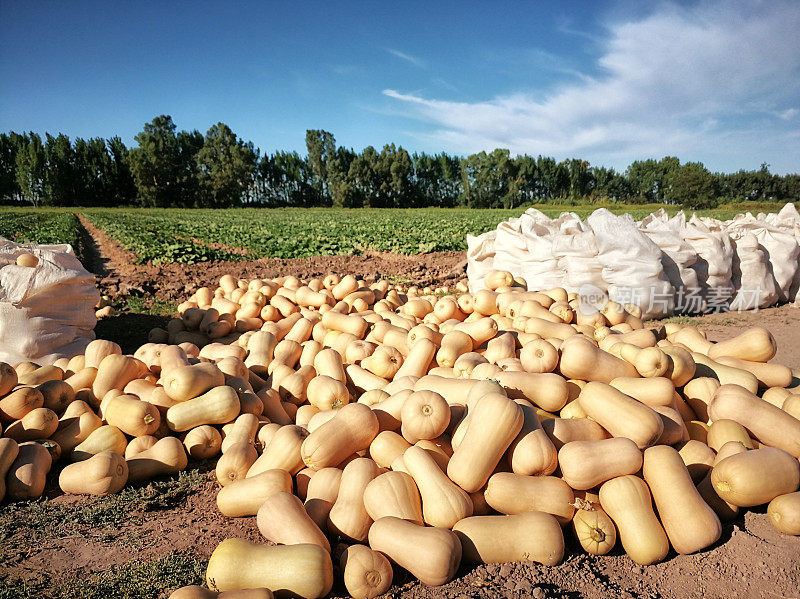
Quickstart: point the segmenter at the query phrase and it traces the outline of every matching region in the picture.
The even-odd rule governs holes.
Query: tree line
[[[720,202],[772,201],[800,201],[800,174],[776,175],[764,163],[759,170],[713,174],[700,162],[682,163],[675,157],[634,161],[623,173],[575,158],[559,161],[551,157],[513,156],[506,148],[464,156],[420,153],[409,154],[403,147],[389,144],[379,150],[370,146],[359,152],[337,145],[333,134],[323,130],[306,131],[306,156],[293,152],[260,153],[251,142],[245,142],[222,122],[211,127],[206,133],[179,131],[170,116],[163,115],[146,124],[135,138],[137,146],[128,149],[119,137],[71,140],[64,134],[0,133],[0,199],[5,203],[27,203],[36,206],[119,206],[174,207],[299,206],[374,207],[444,207],[511,208],[539,203],[576,202],[676,203],[692,208],[712,207]]]

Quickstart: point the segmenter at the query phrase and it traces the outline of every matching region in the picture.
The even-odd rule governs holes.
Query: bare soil
[[[652,598],[675,599],[687,597],[800,598],[800,538],[782,535],[770,525],[762,508],[746,512],[735,521],[723,524],[722,539],[712,547],[695,555],[671,555],[661,564],[642,567],[629,560],[618,545],[609,556],[597,557],[584,554],[566,527],[567,551],[563,564],[547,568],[530,562],[462,567],[455,580],[442,587],[426,587],[396,567],[394,585],[387,596],[408,598],[529,597],[540,598]],[[0,582],[76,579],[131,562],[164,556],[174,551],[185,552],[205,561],[222,538],[236,536],[259,540],[254,518],[230,520],[220,516],[215,504],[217,487],[212,470],[201,466],[201,480],[173,505],[140,513],[135,511],[115,528],[97,533],[92,526],[78,524],[46,537],[46,542],[29,542],[31,524],[23,523],[0,541],[1,545],[23,547],[12,556],[0,551]],[[420,284],[439,284],[463,278],[465,263],[463,253],[441,253],[418,256],[368,255],[166,266],[131,265],[131,256],[89,224],[84,222],[94,243],[90,263],[103,290],[119,301],[130,295],[154,296],[162,300],[181,301],[199,286],[213,284],[223,273],[246,277],[286,275],[317,276],[330,272],[355,273],[368,277],[394,277]],[[779,345],[776,361],[800,370],[800,309],[786,306],[751,313],[706,315],[691,321],[706,330],[712,340],[728,339],[753,324],[769,328]],[[125,314],[99,323],[99,336],[115,335],[134,348],[144,340],[131,331],[147,331],[160,318],[141,314]],[[55,506],[67,504],[80,509],[90,504],[90,499],[59,496],[50,484],[47,501]],[[339,581],[332,596],[347,596]]]

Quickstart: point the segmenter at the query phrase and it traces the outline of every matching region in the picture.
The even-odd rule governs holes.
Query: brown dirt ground
[[[755,598],[800,597],[800,538],[782,535],[770,525],[762,507],[723,525],[722,539],[712,547],[694,556],[670,554],[663,563],[642,568],[634,563],[617,548],[608,556],[594,557],[581,553],[569,529],[565,529],[567,553],[563,564],[550,568],[527,562],[461,568],[455,580],[440,588],[425,587],[397,568],[389,597],[422,598],[514,597],[599,599],[607,597],[634,598],[732,597]],[[206,559],[219,541],[232,535],[258,539],[254,518],[227,520],[218,513],[215,503],[216,485],[212,472],[205,472],[202,484],[192,489],[178,505],[140,515],[116,530],[112,536],[95,539],[87,528],[20,553],[12,564],[0,564],[0,576],[29,579],[43,576],[78,577],[135,559],[163,556],[174,550],[187,551]],[[198,286],[210,284],[226,273],[242,276],[274,276],[285,273],[314,277],[328,272],[353,272],[366,276],[394,276],[424,284],[454,281],[464,276],[463,253],[442,253],[413,257],[384,255],[319,257],[306,259],[219,263],[190,266],[174,265],[159,267],[130,265],[129,255],[85,222],[94,240],[94,253],[90,260],[104,291],[116,296],[153,293],[162,300],[181,301]],[[800,370],[800,309],[786,306],[743,314],[716,314],[693,319],[714,341],[729,338],[755,323],[772,331],[780,347],[776,360]],[[159,319],[142,315],[123,315],[98,328],[98,332],[148,327]],[[51,502],[80,504],[88,499],[54,496]],[[347,596],[339,581],[332,595]],[[128,342],[143,342],[134,336]]]

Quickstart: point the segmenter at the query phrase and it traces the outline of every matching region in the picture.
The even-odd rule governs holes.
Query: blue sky
[[[763,160],[779,173],[800,171],[800,1],[607,2],[166,2],[45,2],[0,0],[0,130],[62,132],[81,137],[120,135],[129,145],[144,123],[159,114],[171,114],[179,128],[205,130],[220,120],[264,151],[283,149],[305,151],[305,129],[322,128],[333,132],[339,144],[358,149],[395,142],[413,151],[468,153],[502,147],[521,153],[581,158],[622,169],[634,159],[672,155],[703,162],[713,170],[757,169]]]

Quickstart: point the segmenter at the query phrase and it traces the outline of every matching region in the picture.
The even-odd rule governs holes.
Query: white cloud
[[[398,50],[390,48],[386,50],[391,54],[400,59],[410,63],[417,67],[424,68],[425,66],[424,62],[420,59],[414,56],[407,53],[402,52]]]
[[[643,19],[610,25],[597,62],[602,74],[594,78],[583,75],[579,82],[552,90],[539,101],[526,94],[498,96],[481,102],[444,101],[389,89],[382,93],[407,105],[407,115],[435,125],[427,140],[463,153],[504,146],[517,153],[546,154],[558,157],[579,156],[597,163],[623,167],[636,158],[674,154],[686,160],[701,160],[715,169],[751,168],[766,159],[777,171],[797,170],[800,159],[800,144],[784,127],[796,115],[800,92],[800,2],[749,3],[705,2],[690,10],[666,4]]]

